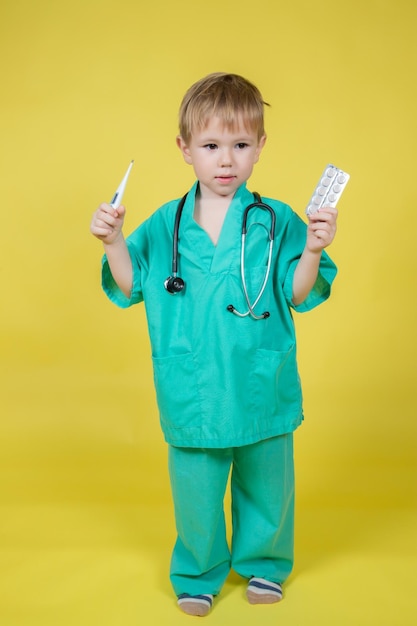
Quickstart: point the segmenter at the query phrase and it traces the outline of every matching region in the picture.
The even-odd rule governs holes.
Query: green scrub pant
[[[202,449],[169,447],[169,468],[178,536],[172,555],[170,577],[176,595],[186,593],[194,595],[219,593],[231,569],[248,579],[254,576],[281,583],[289,576],[293,566],[294,512],[294,482],[293,437],[291,433],[249,445],[235,448],[217,449]],[[229,475],[231,467],[232,531],[231,547],[228,546],[223,502]]]

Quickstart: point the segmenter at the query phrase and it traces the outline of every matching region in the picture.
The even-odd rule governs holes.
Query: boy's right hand
[[[95,212],[92,219],[90,227],[91,233],[105,244],[111,244],[116,241],[122,230],[126,210],[122,204],[116,210],[109,203],[102,203]]]

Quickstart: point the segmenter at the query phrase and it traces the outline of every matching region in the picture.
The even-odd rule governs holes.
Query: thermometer
[[[133,159],[130,163],[125,175],[122,180],[117,189],[109,205],[116,209],[120,206],[122,199],[126,186],[129,175],[134,162]]]

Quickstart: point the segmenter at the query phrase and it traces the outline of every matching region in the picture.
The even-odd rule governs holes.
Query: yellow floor
[[[167,568],[172,538],[171,510],[168,498],[163,492],[159,503],[127,505],[119,504],[58,503],[2,507],[2,538],[8,541],[3,551],[0,584],[2,591],[1,626],[130,626],[142,624],[186,624],[191,618],[184,615],[176,608],[167,577]],[[209,618],[211,624],[251,624],[260,618],[264,624],[311,625],[315,624],[410,626],[416,623],[415,562],[412,552],[412,543],[415,539],[415,518],[407,511],[356,509],[351,506],[312,510],[299,505],[298,510],[297,541],[297,562],[294,572],[285,589],[285,599],[279,606],[249,606],[244,597],[244,583],[232,573]]]
[[[144,419],[140,428],[134,418],[138,408],[130,401],[138,396],[135,387],[126,388],[115,373],[113,388],[110,375],[106,395],[97,397],[94,376],[78,378],[51,367],[42,373],[21,372],[5,392],[14,408],[13,418],[3,422],[1,469],[0,551],[0,626],[133,626],[153,624],[186,624],[196,619],[183,614],[177,609],[168,578],[169,557],[174,537],[172,510],[165,464],[165,450],[151,403],[152,420]],[[296,562],[282,604],[271,606],[249,606],[244,598],[245,582],[232,573],[207,620],[212,625],[264,623],[297,626],[332,624],[336,626],[411,626],[417,623],[416,582],[416,527],[413,476],[409,466],[398,459],[391,465],[375,458],[367,466],[366,457],[344,442],[343,455],[322,455],[309,440],[315,426],[307,422],[296,435],[297,469]]]

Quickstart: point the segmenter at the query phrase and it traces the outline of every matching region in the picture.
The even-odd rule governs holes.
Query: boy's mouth
[[[217,176],[216,179],[218,182],[226,184],[226,183],[230,183],[234,181],[236,177],[231,175],[227,175],[229,176]]]

